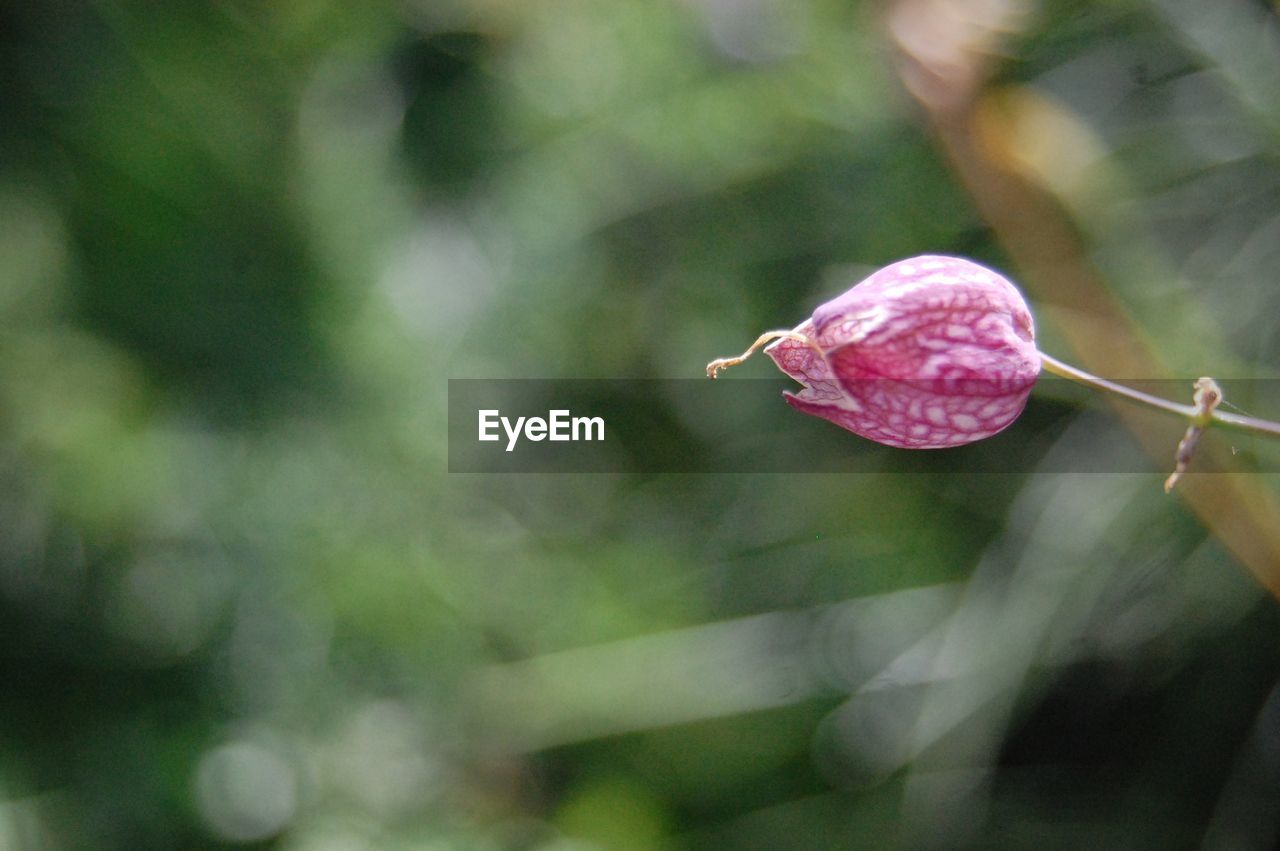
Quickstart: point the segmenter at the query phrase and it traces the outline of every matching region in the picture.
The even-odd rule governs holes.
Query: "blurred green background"
[[[876,265],[916,253],[963,253],[1014,273],[898,80],[881,4],[828,0],[111,2],[2,2],[0,23],[0,848],[556,849],[969,847],[1265,848],[1280,836],[1280,617],[1268,596],[1152,475],[992,474],[979,469],[900,475],[446,475],[446,378],[687,378],[768,328],[792,325]],[[1030,3],[1001,41],[997,82],[1053,104],[1061,123],[1042,126],[1051,184],[1116,296],[1185,376],[1273,379],[1280,370],[1280,57],[1275,6],[1260,1]],[[1082,409],[1042,452],[1052,470],[1082,441],[1100,458],[1134,454],[1100,405]],[[700,421],[670,400],[637,393],[632,410],[664,422],[661,453],[709,445]],[[831,432],[770,397],[759,408],[784,441]],[[1071,357],[1042,314],[1044,348]]]

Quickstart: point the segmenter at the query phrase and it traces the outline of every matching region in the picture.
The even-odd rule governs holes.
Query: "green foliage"
[[[895,80],[876,4],[753,2],[436,2],[104,3],[0,5],[0,614],[0,847],[542,848],[810,848],[974,844],[1153,847],[1212,840],[1263,845],[1275,839],[1275,608],[1150,475],[1067,475],[1077,451],[1123,460],[1136,451],[1094,412],[1072,419],[1043,448],[1044,472],[993,474],[979,463],[906,475],[446,475],[446,377],[690,377],[764,328],[791,324],[874,265],[917,252],[959,252],[1000,264],[1001,255]],[[1084,184],[1082,233],[1142,325],[1163,339],[1188,340],[1178,367],[1267,378],[1280,366],[1274,286],[1280,202],[1274,79],[1250,21],[1275,14],[1235,1],[1221,18],[1157,1],[1048,5],[1013,42],[1000,79],[1053,96],[1096,136],[1103,179]],[[665,457],[714,442],[693,411],[640,391],[617,414],[666,423],[648,452]],[[842,440],[777,403],[760,411],[781,439]]]

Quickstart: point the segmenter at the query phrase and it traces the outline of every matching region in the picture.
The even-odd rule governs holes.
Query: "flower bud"
[[[1022,411],[1042,365],[1035,345],[1033,320],[1021,293],[1001,275],[968,260],[941,256],[920,256],[891,264],[815,310],[811,318],[764,349],[781,370],[805,386],[799,393],[784,393],[789,405],[880,443],[903,448],[945,448],[969,443],[994,435],[1012,423]]]

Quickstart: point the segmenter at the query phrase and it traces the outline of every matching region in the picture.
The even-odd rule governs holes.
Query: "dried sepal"
[[[1212,377],[1198,378],[1194,385],[1195,391],[1193,397],[1196,412],[1177,448],[1175,459],[1175,468],[1163,484],[1166,493],[1171,492],[1191,462],[1200,437],[1212,422],[1213,413],[1224,397],[1221,390]]]

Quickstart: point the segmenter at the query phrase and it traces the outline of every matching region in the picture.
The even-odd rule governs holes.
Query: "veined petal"
[[[815,348],[785,337],[765,349],[781,370],[805,386],[799,393],[785,393],[789,405],[878,442],[905,448],[941,448],[965,444],[991,436],[1011,424],[1022,411],[1041,368],[1031,314],[1016,287],[994,271],[960,258],[927,255],[890,264],[820,308],[794,331],[814,341]]]

